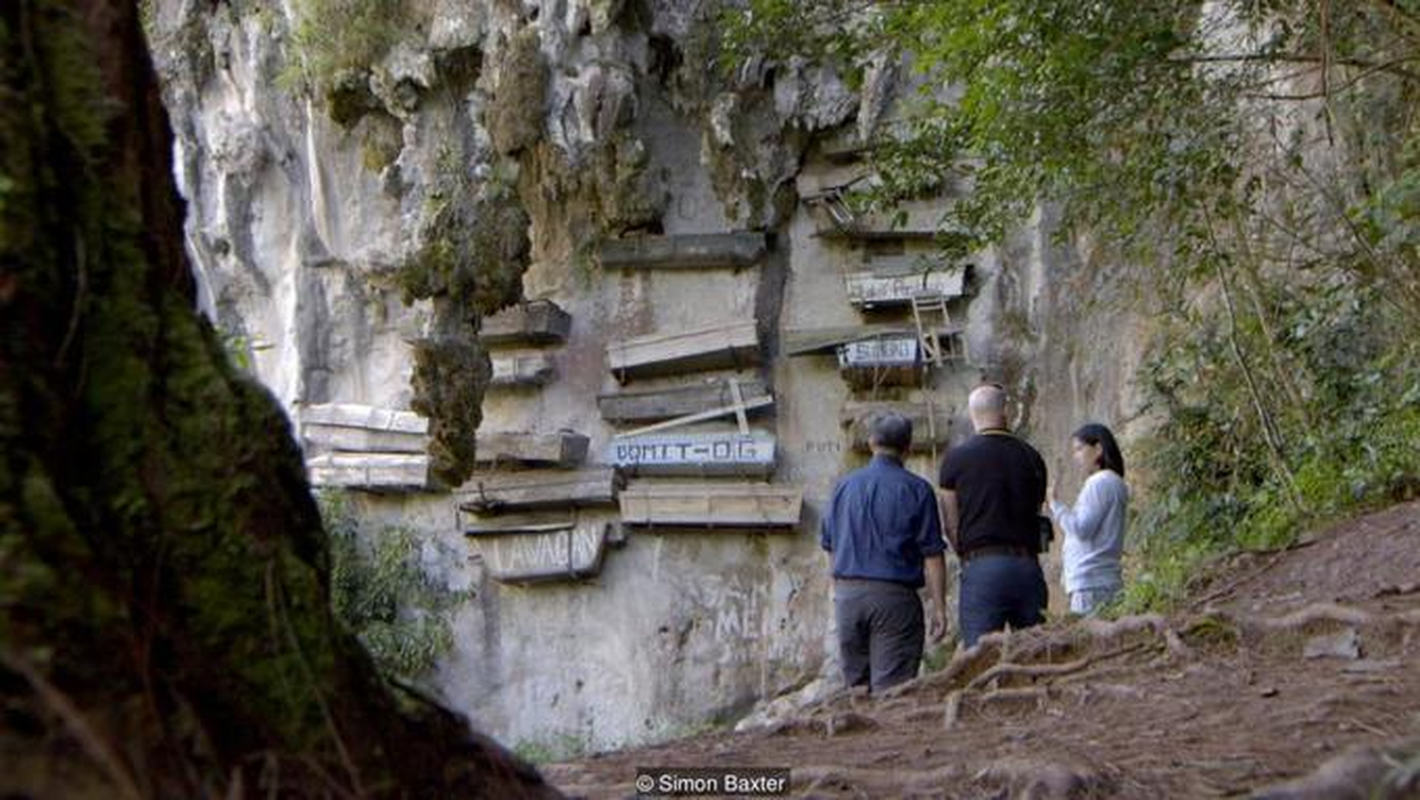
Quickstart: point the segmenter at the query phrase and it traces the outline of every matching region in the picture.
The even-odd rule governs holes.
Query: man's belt
[[[995,555],[1028,558],[1034,559],[1038,555],[1029,548],[1015,545],[986,545],[969,549],[958,557],[961,562],[966,562],[981,557]]]

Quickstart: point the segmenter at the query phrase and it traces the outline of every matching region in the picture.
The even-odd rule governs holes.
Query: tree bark
[[[453,713],[384,682],[357,641],[334,621],[329,610],[327,542],[287,422],[271,396],[229,365],[215,331],[194,311],[194,280],[182,246],[182,206],[172,181],[170,132],[133,3],[120,0],[11,0],[0,5],[0,434],[0,770],[0,793],[41,797],[293,795],[515,797],[556,795],[538,775]]]

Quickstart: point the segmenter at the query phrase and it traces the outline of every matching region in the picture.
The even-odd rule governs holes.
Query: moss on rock
[[[487,354],[469,327],[460,332],[418,341],[414,346],[415,366],[411,380],[413,392],[412,408],[430,420],[430,453],[433,477],[449,486],[458,486],[471,472],[475,458],[475,435],[482,418],[481,403],[491,377],[491,365]]]
[[[487,127],[495,148],[501,154],[512,155],[529,148],[542,138],[546,106],[546,97],[549,69],[540,50],[540,41],[536,28],[528,27],[517,32],[508,43],[506,51],[497,68],[495,89],[488,110]]]
[[[424,245],[399,270],[398,279],[406,301],[431,298],[434,302],[433,335],[415,345],[415,367],[411,381],[413,392],[412,408],[430,419],[432,471],[437,479],[449,485],[461,484],[473,470],[475,432],[481,420],[481,404],[492,370],[476,335],[481,318],[513,303],[521,298],[522,278],[529,261],[529,218],[513,191],[493,181],[475,190],[460,173],[445,176],[441,199],[424,233]]]
[[[172,184],[171,139],[133,4],[111,0],[17,0],[0,6],[0,47],[17,57],[0,62],[0,235],[0,322],[10,335],[0,338],[0,696],[7,718],[5,753],[35,769],[0,771],[0,795],[63,796],[87,786],[90,796],[234,796],[242,794],[505,797],[551,794],[535,775],[436,705],[395,696],[354,637],[331,619],[327,542],[287,420],[270,396],[229,364],[214,329],[194,311],[195,289],[182,247],[182,208]],[[84,720],[82,733],[55,711]]]

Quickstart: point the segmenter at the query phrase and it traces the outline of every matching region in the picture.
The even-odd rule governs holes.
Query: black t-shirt
[[[963,553],[985,546],[1019,546],[1038,551],[1040,539],[1038,516],[1046,494],[1047,471],[1044,461],[1037,451],[1027,443],[1003,430],[992,430],[974,436],[945,454],[940,470],[939,486],[956,493],[959,515],[958,541]]]

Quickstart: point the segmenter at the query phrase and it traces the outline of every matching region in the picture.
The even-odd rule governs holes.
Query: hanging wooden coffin
[[[719,267],[737,268],[752,265],[762,257],[766,250],[766,237],[764,233],[744,232],[732,233],[653,236],[604,241],[600,246],[600,259],[604,268],[640,269],[663,268],[689,269]]]
[[[478,336],[485,344],[494,345],[519,344],[551,344],[565,341],[571,328],[571,317],[556,304],[547,300],[535,300],[507,308],[485,319]]]
[[[794,487],[749,483],[722,483],[669,484],[637,482],[625,489],[619,497],[622,520],[625,525],[700,528],[792,528],[799,523],[802,504],[802,489]]]
[[[901,334],[860,340],[841,345],[837,351],[840,372],[848,383],[856,388],[868,388],[890,385],[909,385],[918,382],[921,359],[920,344],[915,334]]]
[[[321,404],[301,407],[298,413],[301,435],[311,451],[422,453],[426,451],[428,420],[410,411],[393,410],[358,404]]]
[[[553,379],[555,372],[551,358],[544,354],[519,354],[495,355],[491,357],[492,373],[490,385],[496,387],[527,386],[543,386]]]
[[[751,319],[735,322],[723,323],[686,331],[637,337],[612,342],[607,346],[608,367],[619,380],[637,377],[670,374],[709,369],[746,366],[755,363],[758,357],[758,341],[755,321]]]
[[[319,487],[338,487],[393,491],[421,490],[429,487],[428,474],[430,460],[427,455],[396,453],[330,453],[311,457],[306,462],[310,484]]]
[[[520,518],[498,517],[491,519],[470,519],[465,522],[464,533],[479,553],[492,578],[505,583],[527,583],[579,579],[600,573],[605,551],[616,523],[605,520],[580,520],[573,518],[526,517]]]
[[[546,509],[573,508],[614,505],[617,493],[623,484],[623,478],[613,468],[589,468],[577,470],[547,470],[500,473],[476,473],[455,492],[462,510],[483,513],[496,513]]]
[[[953,298],[963,295],[965,269],[959,268],[923,271],[905,271],[895,272],[871,270],[851,273],[845,276],[845,289],[850,303],[862,309],[910,305],[914,297],[923,294]]]
[[[667,433],[614,438],[607,448],[606,460],[635,475],[720,475],[767,476],[773,472],[775,461],[775,436],[766,433],[752,432],[747,434],[735,432],[713,433]]]
[[[850,207],[839,197],[828,195],[809,205],[810,214],[814,222],[816,236],[837,239],[844,239],[862,242],[930,242],[938,237],[938,232],[931,216],[921,211],[908,213],[905,220],[895,214],[877,213],[860,213]]]
[[[946,406],[933,406],[930,420],[928,404],[922,403],[867,402],[850,402],[845,405],[840,416],[842,425],[848,429],[851,446],[856,450],[865,452],[869,450],[868,437],[873,416],[884,411],[893,411],[906,417],[913,424],[912,452],[931,452],[934,441],[938,451],[942,451],[950,444],[954,431],[955,421],[952,409]]]
[[[479,432],[476,436],[476,459],[479,464],[515,463],[529,465],[554,466],[568,468],[584,461],[588,447],[588,437],[567,430],[549,434],[505,432]]]
[[[609,422],[616,424],[647,423],[704,413],[732,405],[735,401],[729,382],[724,379],[665,389],[629,391],[599,395],[598,402],[602,417]],[[764,381],[756,378],[740,380],[741,398],[761,397],[768,394]]]

